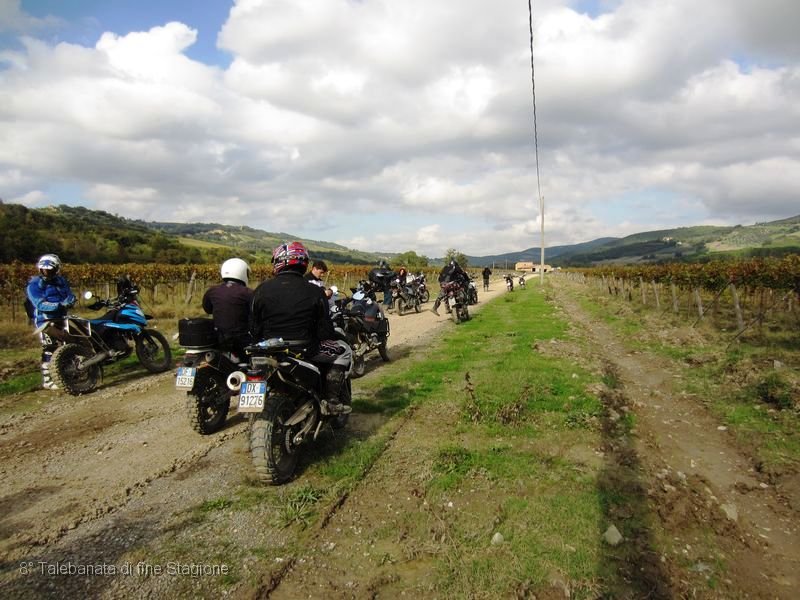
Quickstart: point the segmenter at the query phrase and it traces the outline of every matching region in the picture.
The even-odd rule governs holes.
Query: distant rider
[[[445,296],[444,283],[456,282],[465,287],[469,284],[469,276],[463,270],[455,259],[451,259],[449,263],[443,267],[438,278],[440,286],[440,291],[431,310],[438,316],[438,308]]]
[[[369,280],[380,290],[384,292],[384,296],[383,305],[390,308],[392,303],[391,286],[391,281],[397,276],[389,267],[385,260],[381,260],[377,268],[372,269],[368,275]]]
[[[222,263],[220,271],[223,282],[208,289],[203,296],[202,305],[205,312],[213,316],[214,325],[222,345],[232,349],[241,359],[244,347],[250,344],[252,340],[249,329],[253,292],[248,286],[251,270],[247,262],[239,258],[231,258]]]
[[[328,303],[322,288],[307,283],[303,276],[309,263],[308,252],[301,242],[286,242],[275,248],[272,261],[274,266],[275,277],[263,282],[256,288],[253,299],[251,322],[251,331],[256,341],[280,337],[286,340],[302,341],[305,348],[305,358],[327,368],[324,372],[325,382],[323,393],[322,410],[328,414],[348,414],[352,409],[340,402],[340,392],[351,364],[352,350],[345,342],[335,339],[335,332],[329,316]]]
[[[38,275],[32,277],[27,285],[26,292],[27,299],[30,304],[25,306],[32,308],[34,324],[37,328],[46,321],[65,317],[68,309],[74,305],[76,300],[65,277],[60,274],[62,263],[58,256],[54,254],[44,254],[37,262]],[[54,390],[58,389],[50,374],[50,363],[53,353],[58,346],[57,342],[42,332],[40,338],[42,348],[41,361],[42,385],[44,389]]]

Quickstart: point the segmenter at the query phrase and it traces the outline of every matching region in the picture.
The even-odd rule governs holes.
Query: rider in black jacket
[[[250,312],[253,295],[253,291],[247,287],[250,271],[248,264],[240,258],[232,258],[223,263],[220,270],[223,283],[208,289],[203,296],[202,303],[203,308],[207,314],[211,314],[221,343],[243,356],[243,348],[251,342],[251,337],[249,332]]]
[[[438,278],[440,286],[445,283],[453,281],[459,283],[465,287],[469,284],[469,276],[463,270],[455,259],[451,259],[449,263],[443,267]],[[442,301],[445,295],[442,287],[431,311],[438,315],[438,308]]]
[[[272,252],[275,277],[262,283],[256,288],[253,298],[250,330],[257,341],[279,337],[285,340],[302,342],[306,349],[307,359],[326,367],[323,407],[329,414],[345,414],[350,412],[350,407],[340,403],[339,394],[351,362],[352,350],[345,342],[335,339],[336,335],[329,314],[328,303],[323,289],[310,283],[303,276],[309,261],[308,252],[300,241],[281,244]]]

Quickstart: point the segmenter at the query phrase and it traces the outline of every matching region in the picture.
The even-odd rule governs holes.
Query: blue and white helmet
[[[46,254],[41,256],[37,262],[37,269],[42,277],[47,280],[52,279],[60,270],[62,264],[60,258],[54,254]]]

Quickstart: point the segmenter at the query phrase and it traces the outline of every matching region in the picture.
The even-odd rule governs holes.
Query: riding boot
[[[41,363],[42,381],[42,385],[43,389],[52,390],[57,390],[58,387],[51,377],[50,370],[50,363],[48,362]]]
[[[352,410],[350,406],[342,403],[340,397],[340,393],[346,377],[345,368],[339,365],[332,365],[326,374],[323,392],[322,408],[324,414],[335,415],[349,414]]]
[[[441,299],[437,298],[432,308],[431,311],[439,317],[438,308],[441,303]]]

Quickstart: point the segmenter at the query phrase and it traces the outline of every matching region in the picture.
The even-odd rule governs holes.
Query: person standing
[[[489,279],[492,273],[491,269],[487,266],[482,270],[484,292],[485,291],[489,291]]]
[[[208,289],[203,296],[202,305],[205,312],[212,315],[215,327],[222,345],[232,350],[242,358],[244,347],[251,343],[249,328],[253,291],[247,287],[251,270],[247,262],[239,258],[231,258],[222,263],[220,271],[223,282]]]
[[[67,315],[67,309],[75,305],[76,299],[66,278],[60,274],[62,263],[59,257],[54,254],[45,254],[38,259],[36,266],[39,273],[30,279],[26,289],[27,300],[32,308],[34,324],[37,328],[47,321],[63,318]],[[54,390],[58,389],[50,374],[50,364],[53,353],[58,346],[57,342],[45,333],[40,333],[40,340],[42,348],[41,359],[42,387],[49,390]]]

